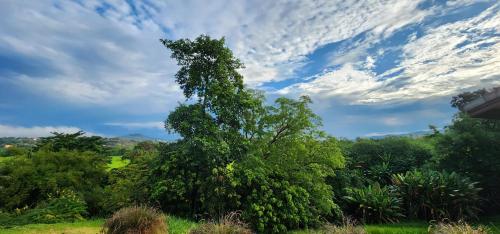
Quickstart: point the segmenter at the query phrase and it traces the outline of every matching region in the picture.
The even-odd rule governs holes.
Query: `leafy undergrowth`
[[[130,160],[128,159],[123,159],[122,156],[111,156],[111,161],[108,165],[108,170],[120,168],[124,167],[130,163]]]

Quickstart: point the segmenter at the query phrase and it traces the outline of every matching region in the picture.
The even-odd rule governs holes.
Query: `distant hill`
[[[134,133],[136,134],[131,134],[123,136],[117,137],[119,138],[134,141],[157,141],[157,139],[143,135],[144,134]]]
[[[406,133],[392,133],[384,134],[373,136],[369,136],[366,138],[375,139],[382,139],[388,137],[408,137],[417,138],[426,136],[432,134],[432,130],[421,130],[423,131],[418,131]]]
[[[21,137],[0,137],[0,147],[2,147],[5,145],[15,145],[25,147],[32,147],[36,144],[37,138]]]
[[[157,142],[162,140],[146,136],[141,134],[135,133],[136,134],[123,135],[125,136],[111,137],[105,138],[106,144],[106,145],[111,147],[118,146],[123,146],[128,147],[136,145],[138,142],[149,141],[153,141]]]

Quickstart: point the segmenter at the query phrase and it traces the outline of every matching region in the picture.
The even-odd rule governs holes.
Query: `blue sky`
[[[324,130],[335,136],[351,138],[413,132],[427,129],[429,124],[442,127],[449,123],[455,111],[449,105],[450,98],[461,92],[500,85],[500,2],[475,0],[442,1],[438,0],[388,0],[246,1],[152,1],[117,0],[61,1],[50,0],[32,1],[2,0],[0,6],[0,136],[44,136],[53,131],[70,132],[80,130],[105,136],[116,136],[137,133],[164,139],[175,138],[164,131],[162,122],[178,103],[185,101],[173,78],[177,68],[168,51],[159,42],[158,38],[193,38],[201,34],[226,38],[227,44],[247,67],[241,71],[248,87],[264,90],[269,102],[280,95],[294,98],[305,94],[312,97],[314,110],[323,118]]]

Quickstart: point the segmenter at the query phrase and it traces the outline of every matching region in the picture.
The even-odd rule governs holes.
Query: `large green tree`
[[[481,195],[487,199],[486,206],[483,207],[485,211],[497,213],[500,208],[500,188],[498,181],[500,181],[500,120],[483,119],[470,117],[467,113],[462,110],[463,106],[486,92],[484,88],[473,92],[466,92],[453,97],[450,104],[460,110],[454,117],[452,124],[446,127],[442,133],[434,134],[432,138],[436,143],[437,156],[436,160],[440,168],[466,175],[472,179],[480,182],[478,187],[482,187]]]
[[[73,133],[66,133],[52,132],[52,136],[43,137],[38,140],[34,150],[37,151],[41,149],[53,151],[70,150],[74,150],[83,152],[88,151],[99,153],[101,154],[105,152],[107,148],[105,146],[104,138],[97,136],[85,136],[85,132],[80,131]]]
[[[152,182],[151,197],[165,209],[174,213],[197,217],[201,216],[218,217],[232,210],[243,210],[243,217],[256,228],[262,231],[282,232],[288,228],[305,226],[317,224],[322,217],[332,216],[335,206],[331,188],[324,181],[327,176],[333,175],[335,169],[343,166],[343,158],[335,140],[318,130],[320,119],[310,109],[311,100],[307,97],[301,97],[298,101],[279,97],[272,106],[265,106],[262,93],[245,88],[243,78],[237,71],[244,66],[224,44],[224,39],[213,39],[207,36],[201,36],[193,40],[183,39],[175,41],[160,40],[172,52],[171,57],[177,60],[180,69],[175,76],[188,101],[180,105],[170,113],[165,122],[166,129],[180,134],[182,138],[176,142],[162,146],[159,157],[151,177]]]
[[[200,36],[193,41],[185,39],[175,41],[167,40],[160,40],[172,52],[171,57],[176,59],[180,68],[175,77],[185,96],[190,102],[182,104],[170,113],[165,123],[167,130],[179,133],[183,137],[179,142],[164,147],[160,154],[160,164],[165,166],[156,169],[153,173],[164,179],[155,184],[152,197],[158,200],[165,208],[180,212],[186,212],[193,215],[207,212],[210,215],[218,215],[226,209],[220,207],[224,200],[216,191],[219,184],[210,182],[216,168],[223,168],[229,163],[244,157],[248,150],[249,140],[246,136],[255,124],[255,116],[259,111],[262,101],[255,92],[245,89],[242,76],[236,71],[244,66],[224,44],[224,39],[216,40],[206,36]]]

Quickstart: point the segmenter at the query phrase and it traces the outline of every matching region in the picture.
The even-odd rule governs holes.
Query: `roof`
[[[494,119],[500,119],[500,86],[492,90],[487,92],[479,97],[473,100],[464,106],[463,109],[473,117],[479,118]]]

